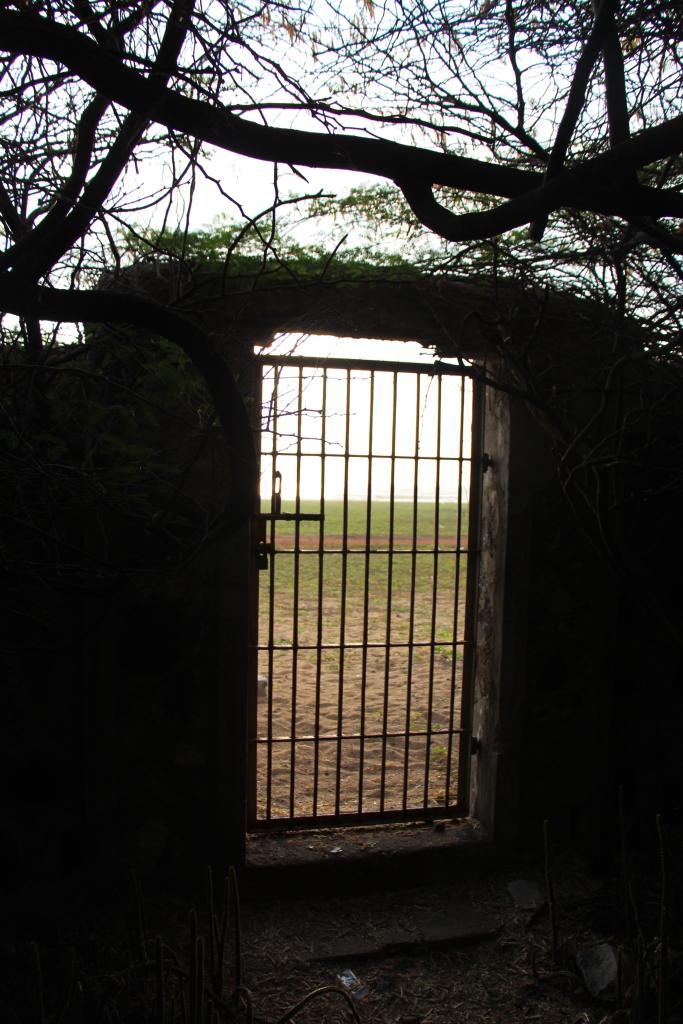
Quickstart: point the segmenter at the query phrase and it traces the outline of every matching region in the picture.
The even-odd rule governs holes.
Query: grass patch
[[[454,502],[442,502],[437,506],[435,502],[419,502],[416,509],[412,501],[395,502],[392,509],[390,501],[373,501],[369,513],[366,501],[335,501],[325,501],[323,526],[326,546],[341,548],[345,525],[350,547],[364,546],[369,535],[371,544],[378,539],[388,539],[392,530],[401,547],[412,546],[413,536],[419,548],[433,548],[436,536],[443,547],[454,547],[459,537],[461,547],[466,546],[469,518],[469,504],[458,505]],[[276,538],[278,547],[292,548],[296,534],[295,522],[278,521],[276,525]],[[299,522],[300,545],[317,544],[320,530],[318,522]],[[320,514],[321,509],[320,501],[301,501],[298,511],[294,502],[283,502],[282,513]],[[262,504],[262,512],[269,512],[269,501]]]
[[[286,644],[294,639],[295,617],[298,643],[316,643],[321,607],[323,643],[336,643],[340,641],[342,613],[345,617],[345,640],[355,642],[364,641],[366,612],[368,641],[383,642],[387,639],[387,621],[392,642],[436,642],[440,656],[453,657],[452,637],[457,618],[457,635],[462,635],[467,556],[465,548],[468,524],[468,507],[449,503],[420,503],[416,512],[411,502],[375,502],[368,518],[367,503],[360,501],[326,502],[322,534],[325,552],[321,565],[320,551],[321,528],[319,522],[276,522],[275,529],[274,641]],[[268,637],[268,575],[261,575],[261,642]],[[319,513],[319,503],[301,502],[301,513]],[[388,549],[393,530],[392,554]],[[293,511],[293,505],[282,510]]]

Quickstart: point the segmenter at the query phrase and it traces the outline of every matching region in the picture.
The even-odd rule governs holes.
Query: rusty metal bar
[[[416,375],[415,438],[413,456],[413,489],[411,535],[412,541],[409,553],[411,560],[408,643],[408,655],[406,689],[405,741],[404,756],[402,803],[403,812],[407,810],[408,796],[408,782],[410,767],[410,753],[413,673],[414,663],[417,564],[417,551],[419,494],[420,428],[421,414],[421,376]]]
[[[459,549],[455,547],[450,548],[418,547],[417,554],[433,555],[436,551],[440,554],[466,554],[468,550],[466,546]],[[360,556],[365,556],[365,548],[349,548],[348,553],[349,557]],[[317,549],[302,548],[300,554],[304,556],[312,557],[318,554]],[[384,548],[374,547],[370,549],[370,554],[388,554],[390,550],[388,547]],[[335,548],[328,548],[322,553],[329,554],[339,554],[341,549]],[[412,548],[402,548],[400,552],[403,555],[408,555],[412,553]],[[317,515],[309,517],[312,521],[317,521],[321,518]],[[282,548],[278,550],[293,551],[293,548],[290,549]],[[275,520],[280,521],[282,517],[276,515]],[[306,521],[305,515],[301,521]],[[269,517],[265,517],[267,521]]]
[[[339,737],[345,740],[360,740],[362,733],[359,731],[354,733],[306,734],[296,737],[301,742],[336,742]],[[389,730],[372,733],[366,731],[365,738],[382,740],[385,736],[391,738],[401,738],[407,734],[402,730],[393,731]],[[432,729],[430,733],[426,730],[412,730],[410,734],[414,737],[422,737],[442,735],[447,735],[451,730],[444,728]],[[259,742],[264,743],[268,742],[286,744],[291,743],[291,738],[289,734],[281,736],[274,736],[268,741],[262,738]],[[455,733],[464,733],[468,730],[456,729]]]
[[[294,524],[292,622],[292,663],[291,686],[291,731],[289,796],[290,816],[295,814],[297,741],[298,668],[299,664],[299,653],[298,649],[299,635],[300,547],[300,521],[299,516],[301,509],[300,502],[302,443],[303,368],[299,366],[297,382],[297,434],[295,454],[295,517]]]
[[[480,381],[472,380],[472,418],[471,465],[469,508],[467,572],[463,656],[463,688],[461,708],[461,721],[471,737],[472,706],[476,628],[476,599],[479,565],[481,494],[484,453],[483,448],[483,385]],[[459,755],[459,800],[465,814],[468,810],[472,752],[470,743],[461,741]]]
[[[412,454],[408,455],[397,453],[394,460],[398,463],[402,461],[412,462],[413,458]],[[420,454],[420,461],[426,463],[431,461],[436,463],[437,459],[436,455]],[[336,459],[343,460],[344,456],[343,452],[328,452],[326,457],[332,460]],[[459,460],[454,456],[442,456],[440,462],[456,462]],[[293,518],[293,514],[285,514],[280,515],[275,518]],[[464,461],[470,461],[466,456]],[[353,454],[358,455],[358,453]]]
[[[370,571],[372,524],[372,489],[374,410],[375,372],[371,370],[368,421],[367,482],[366,507],[366,519],[363,607],[363,630],[361,676],[360,734],[359,753],[358,813],[362,814],[363,806],[366,705],[367,689],[367,673],[369,642],[369,609]]]
[[[429,737],[426,743],[424,788],[423,807],[427,807],[429,803],[429,788],[431,769],[431,740],[433,717],[435,651],[439,571],[439,555],[438,544],[440,517],[440,478],[441,466],[439,458],[441,448],[442,388],[442,377],[437,377],[437,409],[436,413],[437,427],[436,452],[437,456],[436,467],[434,520],[434,532],[435,544],[433,558],[433,565],[431,605],[429,672],[428,691],[428,707],[427,730]]]
[[[466,399],[465,380],[460,382],[459,450],[457,499],[456,530],[455,584],[452,633],[453,637],[451,679],[451,695],[449,713],[449,721],[452,727],[455,719],[457,687],[457,660],[459,619],[461,559],[462,555],[460,543],[462,528],[463,465],[465,412]],[[453,747],[454,731],[450,732],[447,753],[445,795],[446,806],[450,804],[451,781],[453,758]],[[458,780],[458,791],[456,797],[460,795],[461,788]],[[471,491],[471,474],[467,493]],[[462,674],[461,676],[461,703],[462,701]]]
[[[337,723],[338,733],[342,732],[344,705],[344,680],[347,588],[348,550],[348,492],[349,470],[350,412],[351,384],[351,368],[346,368],[345,434],[344,453],[343,519],[342,530],[342,569],[340,607],[340,646],[338,688]],[[337,751],[335,785],[335,813],[340,814],[341,783],[342,739],[339,739]]]
[[[467,377],[471,375],[471,368],[464,365],[455,365],[437,360],[433,363],[407,362],[399,362],[385,360],[307,357],[303,356],[282,356],[265,354],[259,356],[259,361],[266,365],[310,368],[328,370],[332,369],[354,371],[362,371],[393,372],[398,366],[401,373],[412,373],[439,376],[458,376]]]
[[[276,570],[275,520],[270,521],[270,563],[268,579],[269,600],[268,605],[268,646],[267,701],[267,735],[270,740],[273,730],[273,721],[274,637],[275,588]],[[273,391],[271,401],[271,438],[271,510],[277,483],[278,424],[280,368],[275,366],[273,372]],[[272,808],[273,749],[270,741],[267,749],[266,770],[266,798],[265,817],[270,820]]]
[[[320,521],[321,517],[321,513],[276,513],[259,513],[260,518],[268,522],[273,520],[287,522]]]
[[[389,530],[387,560],[387,580],[386,647],[383,704],[383,733],[381,757],[380,812],[385,809],[387,736],[391,662],[392,606],[393,574],[393,558],[395,515],[395,467],[398,374],[395,370],[393,374],[391,451],[389,501]]]
[[[318,737],[320,730],[322,668],[324,603],[324,587],[325,527],[324,523],[325,503],[326,424],[327,418],[327,370],[323,370],[322,383],[321,422],[321,446],[320,450],[321,470],[320,504],[321,512],[319,531],[319,540],[317,594],[318,601],[316,631],[317,648],[316,655],[315,707],[314,716],[314,734],[316,738],[314,753],[313,778],[313,800],[312,805],[313,817],[317,817],[318,809],[320,758],[320,749]]]
[[[256,784],[258,772],[258,722],[259,706],[258,695],[259,623],[260,589],[259,568],[257,562],[257,547],[260,542],[265,542],[265,523],[259,523],[255,514],[250,525],[251,558],[249,568],[248,591],[249,615],[249,687],[247,698],[247,826],[251,827],[258,818],[258,788]],[[259,367],[257,373],[252,376],[254,404],[252,410],[255,447],[261,458],[264,436],[260,418],[263,405],[263,370]],[[259,511],[260,497],[258,490],[253,496],[255,513]]]
[[[258,830],[264,832],[283,832],[291,830],[311,828],[320,829],[328,827],[332,828],[344,826],[400,823],[398,822],[433,821],[456,815],[454,809],[450,808],[446,811],[442,806],[429,808],[405,811],[399,810],[365,811],[360,819],[356,811],[320,814],[316,817],[302,815],[291,818],[273,818],[268,821],[258,821]]]
[[[362,641],[346,641],[343,646],[346,651],[353,650],[361,650],[363,646]],[[369,649],[380,649],[384,650],[387,646],[385,641],[368,641],[367,645]],[[317,644],[304,644],[300,643],[297,646],[298,651],[315,650],[319,649]],[[278,651],[292,651],[292,645],[288,644],[273,644],[273,650]],[[431,640],[424,641],[414,641],[411,645],[416,648],[423,647],[428,648],[432,646]],[[393,649],[405,648],[409,647],[409,641],[393,641],[391,645]],[[341,646],[337,643],[324,643],[321,645],[323,650],[339,650]],[[456,646],[464,646],[464,642],[460,641]],[[335,552],[337,555],[341,552]],[[262,650],[267,648],[258,648]]]

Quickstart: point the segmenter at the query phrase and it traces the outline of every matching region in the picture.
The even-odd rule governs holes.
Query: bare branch
[[[82,199],[64,220],[65,210],[73,203],[85,180],[90,162],[96,127],[109,102],[104,96],[96,96],[88,106],[81,120],[81,127],[71,176],[67,182],[61,198],[41,224],[0,258],[0,267],[12,266],[37,279],[47,273],[60,257],[87,229],[124,169],[135,146],[146,126],[148,118],[144,110],[129,115],[96,174],[83,190]],[[194,0],[175,0],[166,27],[150,76],[155,83],[163,87],[169,79],[188,29]]]
[[[247,121],[207,103],[183,96],[138,74],[74,30],[31,16],[0,12],[1,46],[12,46],[65,63],[75,73],[128,109],[151,111],[150,116],[160,123],[230,151],[263,160],[306,166],[351,169],[389,178],[445,185],[472,192],[512,197],[537,189],[543,178],[536,173],[474,159],[431,151],[390,141],[271,127]],[[542,203],[535,194],[523,202],[531,217],[501,216],[501,222],[515,226],[537,215],[533,204],[542,206],[578,205],[595,211],[627,217],[638,215],[681,215],[683,200],[675,190],[623,189],[613,183],[627,169],[634,169],[683,150],[683,115],[648,129],[612,151],[586,161],[562,175],[562,185],[544,190]]]
[[[602,49],[603,40],[613,20],[614,12],[620,0],[601,0],[588,40],[576,65],[564,113],[557,131],[555,142],[551,151],[546,171],[546,180],[555,176],[562,166],[576,125],[584,105],[589,78]],[[540,241],[547,225],[547,216],[542,216],[530,225],[530,237],[535,241]]]

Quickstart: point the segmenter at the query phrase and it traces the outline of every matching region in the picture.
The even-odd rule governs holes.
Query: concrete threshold
[[[475,819],[453,820],[279,831],[248,834],[246,865],[240,873],[241,890],[252,898],[285,893],[290,896],[337,895],[414,886],[426,882],[450,881],[469,873],[477,873],[492,866],[494,859],[492,841]]]

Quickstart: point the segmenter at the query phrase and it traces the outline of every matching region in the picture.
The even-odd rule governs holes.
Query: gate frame
[[[259,556],[271,549],[265,532],[267,523],[280,515],[260,512],[260,498],[258,489],[254,497],[254,512],[250,526],[250,547],[248,593],[248,640],[246,822],[247,833],[287,832],[299,829],[398,823],[402,822],[460,818],[469,815],[472,784],[472,757],[479,752],[479,741],[473,734],[473,706],[475,686],[476,654],[477,587],[480,557],[482,477],[491,462],[483,450],[485,386],[474,369],[438,362],[424,364],[406,361],[285,355],[281,356],[264,353],[255,358],[259,370],[254,375],[254,428],[257,435],[259,458],[261,454],[261,412],[263,400],[263,369],[268,366],[288,366],[319,369],[372,370],[379,372],[415,373],[425,376],[450,376],[469,377],[472,388],[471,409],[470,488],[463,635],[463,657],[460,726],[452,732],[461,737],[457,757],[457,800],[449,807],[427,807],[405,810],[346,812],[263,819],[257,818],[257,755],[259,744],[257,733],[258,696],[257,687],[259,639],[259,597],[260,579]],[[286,514],[281,517],[286,520],[320,518],[306,515]]]

